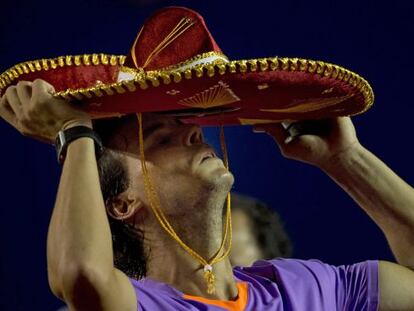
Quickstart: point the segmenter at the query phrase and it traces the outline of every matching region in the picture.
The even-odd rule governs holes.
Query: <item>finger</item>
[[[27,108],[30,102],[32,94],[32,82],[26,81],[19,81],[16,87],[17,93],[17,94],[22,104],[22,108],[25,109]]]
[[[288,134],[281,124],[277,123],[278,124],[263,124],[254,126],[254,131],[257,132],[265,132],[273,137],[276,142],[280,145],[284,144],[289,135]]]
[[[37,79],[33,82],[32,87],[32,101],[35,103],[41,104],[41,105],[46,103],[54,96],[52,95],[55,91],[52,85],[45,81],[40,79]]]
[[[7,101],[9,105],[13,111],[18,121],[22,118],[23,114],[22,105],[19,98],[17,93],[16,86],[10,86],[6,91],[5,95],[7,99]]]
[[[7,100],[6,94],[1,97],[0,104],[0,115],[5,121],[13,126],[15,126],[17,121],[14,113]]]
[[[355,127],[351,118],[349,117],[337,117],[333,119],[332,118],[331,123],[332,129],[336,131],[341,131],[342,129],[356,133],[355,132]]]

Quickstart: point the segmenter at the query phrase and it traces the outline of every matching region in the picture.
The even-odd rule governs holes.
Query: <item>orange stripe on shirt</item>
[[[206,304],[214,305],[230,311],[243,311],[247,305],[248,297],[248,284],[243,282],[239,282],[236,284],[238,291],[238,296],[236,300],[232,301],[218,300],[214,300],[201,297],[188,295],[184,294],[183,297],[185,299],[197,301]]]

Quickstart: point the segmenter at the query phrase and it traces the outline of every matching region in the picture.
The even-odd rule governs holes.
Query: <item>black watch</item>
[[[90,128],[86,126],[75,126],[65,130],[61,130],[56,137],[55,142],[55,147],[56,149],[58,162],[61,164],[64,162],[66,155],[68,145],[75,140],[84,137],[88,137],[94,140],[95,144],[95,151],[98,159],[101,154],[102,154],[103,150],[103,145],[101,140],[98,134]]]

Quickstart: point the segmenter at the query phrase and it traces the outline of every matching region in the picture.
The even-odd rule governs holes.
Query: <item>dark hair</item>
[[[119,195],[128,189],[130,182],[130,178],[123,162],[123,157],[113,144],[113,140],[116,135],[122,135],[122,126],[130,122],[137,122],[135,114],[119,118],[94,121],[94,129],[101,137],[104,147],[104,151],[98,161],[98,168],[100,180],[100,185],[103,197],[106,207]],[[251,218],[255,225],[255,231],[258,243],[262,249],[266,259],[271,259],[277,257],[290,257],[292,252],[292,247],[288,236],[283,228],[278,215],[263,203],[248,197],[233,193],[232,196],[232,207],[235,209],[240,209],[246,212]],[[137,279],[145,277],[147,270],[147,264],[148,254],[145,253],[143,243],[144,237],[144,233],[121,221],[115,219],[108,215],[109,224],[111,229],[115,266],[130,277]],[[126,142],[129,140],[125,139],[122,141]]]
[[[263,253],[265,260],[272,259],[278,257],[292,257],[292,246],[290,238],[285,230],[278,214],[266,204],[250,197],[236,193],[232,193],[232,210],[240,210],[246,213],[253,223],[253,228],[256,239]]]
[[[101,189],[106,208],[109,207],[113,199],[123,192],[127,190],[130,184],[130,179],[123,161],[123,156],[115,150],[107,148],[110,144],[115,132],[120,130],[122,123],[128,122],[129,116],[124,118],[96,121],[94,123],[94,128],[101,137],[105,148],[101,156],[98,161],[98,167]],[[117,220],[108,215],[109,222],[112,236],[112,242],[114,257],[114,265],[130,277],[137,279],[145,277],[147,268],[146,265],[147,257],[144,251],[143,242],[144,236],[143,232],[119,220]]]

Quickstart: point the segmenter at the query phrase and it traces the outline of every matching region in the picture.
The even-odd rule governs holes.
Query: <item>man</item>
[[[233,271],[227,258],[215,264],[216,288],[215,294],[206,294],[202,268],[163,231],[149,210],[139,163],[136,122],[128,120],[114,128],[107,139],[107,146],[114,159],[124,167],[116,175],[127,176],[125,185],[117,185],[118,193],[114,192],[104,200],[99,183],[99,173],[92,139],[83,137],[72,142],[68,147],[48,236],[48,275],[52,291],[69,305],[69,310],[138,310],[189,310],[376,310],[378,305],[380,310],[410,310],[414,309],[414,251],[414,191],[377,158],[359,144],[351,121],[347,118],[332,119],[332,130],[326,138],[307,134],[286,144],[287,134],[275,125],[267,125],[256,129],[271,134],[286,157],[312,164],[322,169],[352,196],[384,232],[399,264],[387,262],[369,262],[347,267],[334,267],[314,261],[296,261],[292,260],[260,262],[252,267]],[[181,124],[174,119],[153,114],[144,116],[144,146],[148,168],[165,214],[169,218],[179,234],[193,249],[206,258],[212,257],[219,248],[223,233],[222,207],[234,178],[210,147],[204,144],[200,127]],[[43,80],[21,82],[8,88],[0,103],[0,115],[24,135],[51,142],[61,128],[68,128],[81,124],[92,128],[92,123],[87,114],[73,108],[69,103],[52,97],[53,88]],[[110,217],[128,224],[132,231],[144,232],[143,248],[146,258],[146,278],[139,281],[130,279],[114,266],[110,227],[104,205]]]

